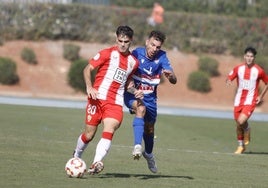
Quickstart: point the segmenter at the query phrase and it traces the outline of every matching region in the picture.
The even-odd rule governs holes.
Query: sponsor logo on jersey
[[[125,82],[127,78],[127,75],[126,71],[120,68],[117,68],[114,75],[113,79],[117,82],[121,84]]]

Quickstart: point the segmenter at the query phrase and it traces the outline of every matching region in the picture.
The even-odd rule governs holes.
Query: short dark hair
[[[152,37],[161,42],[161,43],[165,43],[164,42],[166,38],[165,34],[160,31],[154,30],[150,32],[152,33],[149,34],[149,38],[153,38]]]
[[[116,31],[116,34],[117,36],[124,35],[130,38],[131,40],[133,37],[134,33],[133,29],[128,26],[119,26]]]
[[[255,48],[250,46],[246,47],[246,49],[244,50],[244,54],[246,54],[248,52],[250,52],[254,54],[254,56],[257,55],[257,52]]]

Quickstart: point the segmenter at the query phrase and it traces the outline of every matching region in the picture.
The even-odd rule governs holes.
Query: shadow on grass
[[[268,155],[268,152],[259,152],[247,151],[249,152],[244,152],[244,154],[250,154],[263,155]]]
[[[97,177],[100,178],[130,178],[132,177],[142,179],[147,179],[164,178],[180,178],[193,180],[195,178],[188,176],[179,176],[169,175],[153,174],[150,175],[146,174],[132,174],[116,173],[108,173],[104,174],[101,174]]]

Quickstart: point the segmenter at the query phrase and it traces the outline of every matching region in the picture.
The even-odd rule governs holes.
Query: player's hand
[[[174,73],[172,71],[168,70],[163,70],[163,73],[167,79],[168,78]]]
[[[226,85],[228,86],[232,85],[232,81],[228,79],[226,81]]]
[[[88,87],[85,89],[87,89],[87,93],[88,97],[93,99],[96,100],[98,95],[98,91],[94,88],[90,86],[86,86]]]
[[[135,98],[139,99],[143,99],[144,98],[144,94],[142,90],[135,90],[134,92]]]
[[[164,70],[162,71],[165,76],[169,81],[170,83],[175,84],[177,83],[177,79],[173,71],[169,70]]]
[[[262,100],[260,96],[259,95],[256,99],[256,104],[258,104],[262,102]]]

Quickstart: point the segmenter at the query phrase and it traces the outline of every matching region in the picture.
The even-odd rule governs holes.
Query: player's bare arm
[[[176,84],[177,82],[177,78],[173,71],[167,70],[163,70],[163,72],[166,78],[168,78],[169,82],[173,84]]]
[[[262,102],[264,96],[268,89],[268,84],[266,84],[261,93],[256,99],[256,103],[259,104],[261,102]]]
[[[93,88],[91,80],[91,71],[95,69],[94,68],[92,65],[88,64],[84,69],[83,71],[85,83],[86,83],[86,89],[88,97],[94,99],[94,100],[96,99],[98,94],[97,90]]]
[[[127,92],[128,92],[134,95],[135,97],[135,98],[139,99],[143,99],[144,95],[142,90],[139,90],[134,87],[134,83],[133,80],[129,80],[127,84]]]

